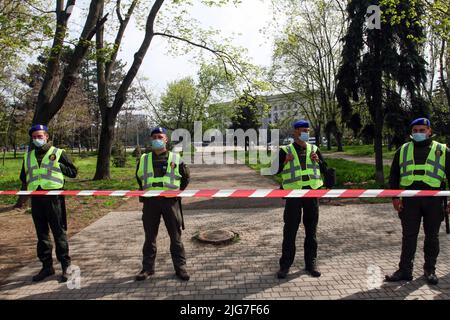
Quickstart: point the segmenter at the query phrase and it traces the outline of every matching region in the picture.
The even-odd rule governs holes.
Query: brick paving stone
[[[423,230],[419,238],[415,265],[414,280],[408,283],[380,283],[380,288],[368,288],[369,277],[379,280],[396,269],[401,245],[401,229],[399,220],[394,215],[390,204],[367,205],[321,206],[318,232],[319,252],[319,265],[323,274],[322,278],[310,278],[303,270],[303,243],[304,231],[301,226],[297,239],[297,255],[287,279],[280,280],[275,277],[281,248],[283,221],[283,208],[184,210],[186,229],[183,236],[191,280],[187,283],[179,281],[175,276],[170,256],[169,239],[163,222],[160,227],[155,275],[145,282],[134,283],[134,276],[140,270],[141,250],[143,239],[141,212],[111,212],[70,239],[72,262],[81,268],[81,288],[71,290],[64,284],[57,283],[57,275],[42,283],[32,284],[31,277],[41,267],[37,261],[12,274],[0,288],[0,299],[210,299],[434,299],[450,299],[450,237],[441,229],[440,237],[441,253],[438,260],[437,271],[440,281],[438,286],[428,286],[422,277],[421,267],[423,263]],[[223,226],[241,234],[241,240],[237,243],[227,246],[202,245],[190,239],[197,230]],[[368,274],[368,268],[379,271],[375,274]]]

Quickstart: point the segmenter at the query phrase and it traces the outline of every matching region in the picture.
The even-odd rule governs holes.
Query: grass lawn
[[[344,154],[351,156],[357,156],[374,157],[374,149],[373,145],[348,145],[350,146],[345,146],[343,147],[344,151]],[[394,155],[396,150],[394,149],[393,148],[390,152],[386,146],[384,146],[383,149],[383,158],[392,159]],[[322,153],[327,154],[325,153],[337,152],[337,147],[332,147],[331,150],[326,150],[326,146],[322,146],[321,151]]]
[[[92,154],[86,154],[81,157],[77,154],[69,154],[70,159],[71,158],[78,170],[78,175],[76,179],[66,178],[65,189],[70,190],[86,190],[101,189],[124,190],[133,190],[139,188],[135,179],[136,159],[132,156],[128,154],[126,167],[122,168],[116,168],[111,164],[111,180],[92,181],[95,172],[96,162],[96,156]],[[15,159],[8,153],[4,166],[0,163],[0,190],[19,190],[21,186],[19,178],[22,163],[23,155],[21,154]],[[16,196],[0,196],[0,204],[6,204],[13,205],[16,201]],[[112,206],[116,198],[110,198],[104,202],[104,206]],[[82,197],[80,201],[89,201],[88,197]]]

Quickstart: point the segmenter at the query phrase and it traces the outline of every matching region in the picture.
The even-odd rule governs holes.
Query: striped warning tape
[[[379,198],[402,197],[427,197],[450,196],[450,191],[430,190],[404,190],[382,189],[327,189],[309,190],[305,189],[301,190],[263,189],[187,189],[185,190],[168,190],[164,191],[154,190],[149,191],[131,190],[63,190],[41,191],[0,191],[0,195],[36,195],[40,196],[55,195],[78,196],[102,196],[135,197],[139,196],[148,197],[155,197],[159,196],[168,197],[176,197],[219,198],[281,198],[285,197],[290,198]]]

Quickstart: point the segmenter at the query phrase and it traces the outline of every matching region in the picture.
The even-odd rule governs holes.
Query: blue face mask
[[[308,142],[309,141],[309,137],[310,137],[308,132],[301,132],[300,137],[299,135],[299,139],[305,142]]]
[[[166,144],[165,143],[163,140],[158,140],[154,139],[156,140],[152,140],[152,148],[157,150],[165,148]]]
[[[423,141],[427,139],[427,137],[426,133],[413,133],[412,136],[413,140],[417,142],[419,142]]]
[[[41,147],[47,142],[43,139],[33,139],[33,144],[37,147]]]

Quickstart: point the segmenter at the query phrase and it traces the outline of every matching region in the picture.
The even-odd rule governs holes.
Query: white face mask
[[[47,142],[43,139],[33,139],[33,144],[37,147],[41,147]]]

